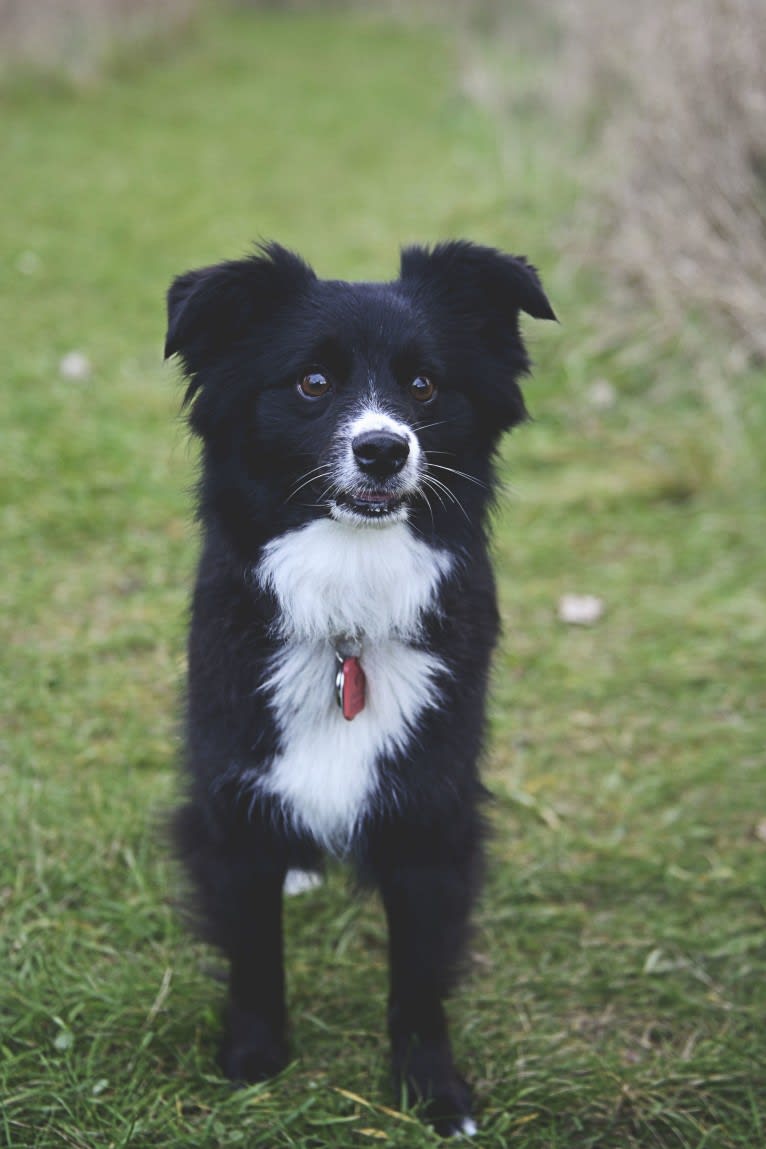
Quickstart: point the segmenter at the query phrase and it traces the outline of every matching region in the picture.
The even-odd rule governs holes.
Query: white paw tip
[[[471,1137],[477,1134],[478,1130],[476,1122],[470,1117],[466,1117],[461,1120],[460,1128],[455,1132],[454,1136],[466,1136]]]
[[[318,873],[314,871],[296,869],[292,869],[287,872],[283,885],[284,893],[288,896],[295,896],[317,888],[322,884],[322,876]]]

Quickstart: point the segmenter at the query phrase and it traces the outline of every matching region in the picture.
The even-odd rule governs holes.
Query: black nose
[[[368,431],[360,434],[353,439],[352,448],[357,464],[364,473],[379,479],[387,478],[401,471],[409,455],[409,445],[406,438],[387,431]]]

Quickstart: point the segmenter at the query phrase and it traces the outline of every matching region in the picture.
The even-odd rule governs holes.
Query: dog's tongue
[[[391,496],[384,492],[361,492],[354,497],[359,501],[375,503],[386,502],[391,501]]]

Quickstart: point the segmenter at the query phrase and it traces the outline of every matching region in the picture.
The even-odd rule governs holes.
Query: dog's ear
[[[529,361],[520,331],[519,316],[521,311],[535,318],[555,320],[555,315],[536,270],[524,257],[508,255],[497,250],[463,241],[452,241],[430,248],[412,247],[403,250],[401,260],[401,283],[439,315],[444,326],[444,339],[452,348],[452,356],[457,372],[470,382],[475,400],[490,409],[499,430],[512,426],[527,417],[518,378],[529,371]]]
[[[401,259],[401,281],[419,285],[435,293],[454,309],[463,311],[467,320],[490,322],[501,317],[515,324],[518,313],[522,311],[535,318],[555,320],[556,316],[544,291],[537,271],[524,257],[508,255],[495,249],[463,241],[440,243],[431,249],[416,246],[403,249]]]
[[[197,386],[194,381],[196,374],[236,342],[252,334],[257,324],[269,318],[280,305],[292,298],[315,277],[313,271],[296,255],[276,244],[268,244],[258,249],[251,257],[187,272],[174,280],[167,294],[168,325],[164,352],[166,358],[178,354],[182,360],[185,372],[192,380],[186,400],[192,397]]]

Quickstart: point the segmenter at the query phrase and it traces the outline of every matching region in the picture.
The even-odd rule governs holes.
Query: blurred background
[[[766,6],[762,0],[566,0],[199,3],[194,0],[0,0],[0,675],[0,948],[0,1142],[15,1147],[287,1145],[433,1145],[431,1134],[390,1109],[384,1044],[385,934],[375,903],[349,903],[342,873],[286,910],[296,1063],[276,1084],[232,1094],[215,1073],[215,1040],[221,989],[209,976],[212,954],[186,936],[176,911],[178,883],[161,830],[174,795],[187,604],[197,548],[191,506],[196,460],[180,420],[177,370],[162,363],[165,288],[175,274],[272,238],[299,251],[326,277],[394,277],[400,245],[463,236],[528,256],[539,269],[561,324],[524,327],[536,366],[525,392],[535,420],[505,443],[494,537],[505,637],[496,667],[486,760],[495,828],[493,863],[465,989],[453,1005],[457,1051],[478,1088],[481,1145],[750,1149],[766,1140],[763,1085],[766,978],[765,585],[766,291]]]
[[[555,43],[556,66],[540,82],[558,116],[575,115],[578,130],[604,147],[594,158],[602,169],[600,189],[610,210],[601,217],[598,251],[624,286],[641,287],[675,324],[691,304],[722,317],[736,339],[735,362],[766,351],[763,317],[764,209],[766,94],[763,61],[766,50],[766,21],[760,0],[680,0],[636,6],[604,0],[555,0],[543,15],[524,0],[413,0],[386,0],[373,4],[319,0],[240,0],[229,5],[247,13],[287,11],[297,14],[344,11],[438,21],[469,40],[477,31],[506,46],[536,33]],[[193,33],[198,13],[224,7],[186,0],[50,0],[0,0],[0,65],[5,75],[65,79],[76,85],[93,84],[116,60],[168,52]],[[475,97],[500,101],[503,81],[501,56],[497,75],[488,76],[486,59],[465,67],[463,82]]]

